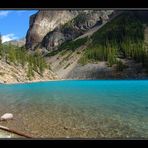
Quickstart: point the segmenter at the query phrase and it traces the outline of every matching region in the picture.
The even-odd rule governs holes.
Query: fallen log
[[[34,138],[32,136],[24,134],[24,133],[16,131],[16,130],[11,129],[4,126],[0,126],[1,131],[2,130],[6,130],[5,131],[13,133],[17,135],[22,136],[28,138]]]

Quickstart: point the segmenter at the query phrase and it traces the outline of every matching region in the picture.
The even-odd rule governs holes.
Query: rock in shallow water
[[[7,120],[13,119],[13,114],[11,113],[5,113],[5,114],[1,116],[0,120],[4,121]]]

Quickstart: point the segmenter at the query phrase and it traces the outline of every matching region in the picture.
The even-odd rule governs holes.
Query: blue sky
[[[1,10],[0,13],[0,32],[2,36],[2,40],[3,42],[22,38],[26,36],[26,33],[29,27],[29,18],[31,15],[36,13],[38,11],[36,10],[8,10],[10,11],[6,10]]]

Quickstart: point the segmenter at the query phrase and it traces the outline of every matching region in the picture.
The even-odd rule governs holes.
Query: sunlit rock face
[[[34,50],[39,44],[41,48],[45,48],[48,50],[52,50],[57,49],[57,47],[65,41],[74,39],[79,36],[83,34],[97,25],[101,25],[104,21],[108,21],[109,18],[114,11],[112,10],[77,10],[73,11],[69,10],[61,10],[59,11],[55,10],[51,10],[49,11],[40,11],[30,17],[30,26],[26,36],[26,45],[27,49],[29,49]]]
[[[58,26],[64,24],[75,17],[78,13],[77,11],[61,11],[63,10],[58,11],[54,11],[50,10],[52,11],[40,11],[30,17],[30,25],[29,29],[27,33],[26,40],[26,47],[32,49],[39,43],[41,42],[43,38],[48,32],[52,31]]]

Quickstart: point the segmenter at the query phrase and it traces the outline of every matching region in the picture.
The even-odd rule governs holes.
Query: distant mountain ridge
[[[9,44],[14,45],[20,47],[25,45],[26,41],[26,39],[24,38],[21,39],[8,41],[3,43],[3,44],[8,45]]]

